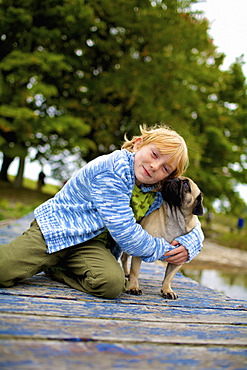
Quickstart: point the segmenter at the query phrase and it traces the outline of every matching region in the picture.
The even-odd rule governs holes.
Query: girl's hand
[[[172,245],[174,246],[178,245],[178,247],[170,251],[165,253],[165,257],[169,257],[165,259],[165,262],[168,262],[177,265],[181,265],[187,261],[189,257],[187,249],[182,245],[180,244],[175,240],[173,240],[171,244]]]

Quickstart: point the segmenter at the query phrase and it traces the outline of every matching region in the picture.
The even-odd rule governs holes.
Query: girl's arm
[[[204,235],[202,231],[200,221],[199,223],[199,219],[196,226],[191,232],[182,236],[176,238],[175,241],[186,249],[188,254],[188,259],[184,262],[188,262],[190,261],[200,252],[202,247],[202,243],[204,239]],[[168,260],[166,261],[169,262],[174,262],[170,260]],[[171,256],[172,253],[167,254]]]

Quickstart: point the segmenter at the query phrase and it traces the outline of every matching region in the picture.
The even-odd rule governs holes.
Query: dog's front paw
[[[163,292],[163,290],[161,290],[162,297],[166,299],[175,300],[179,297],[178,296],[175,292],[172,291],[170,292]]]
[[[127,291],[126,292],[127,294],[136,295],[141,295],[142,294],[142,290],[141,290],[137,288],[132,288]]]

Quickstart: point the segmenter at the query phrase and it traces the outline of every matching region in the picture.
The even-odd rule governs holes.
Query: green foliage
[[[17,190],[13,185],[14,178],[11,175],[10,180],[13,182],[9,183],[0,181],[0,220],[6,220],[10,219],[19,218],[32,211],[39,205],[48,199],[56,193],[59,189],[53,185],[47,184],[42,188],[42,192],[36,190],[37,188],[37,182],[29,179],[24,179],[23,184],[23,188]]]
[[[218,238],[218,243],[224,246],[231,248],[235,248],[240,250],[247,251],[247,240],[246,242],[247,233],[243,231],[244,232],[238,232],[226,233],[222,235]]]
[[[38,204],[31,206],[27,206],[20,202],[16,202],[14,205],[14,206],[9,203],[7,199],[3,199],[5,200],[0,200],[0,221],[6,219],[18,218],[23,216],[32,211],[37,205]]]
[[[53,196],[60,190],[60,187],[51,184],[45,183],[45,184],[42,188],[42,193],[47,197],[48,195]],[[23,187],[27,189],[36,190],[37,188],[37,182],[27,178],[24,178],[23,183]],[[43,197],[42,195],[40,200],[38,197],[37,198],[34,202],[38,203],[43,201]],[[15,178],[11,177],[12,180]],[[37,195],[41,194],[38,193],[37,191]]]
[[[235,248],[240,250],[247,251],[247,231],[246,218],[245,221],[245,225],[241,230],[237,228],[238,223],[238,219],[241,213],[235,216],[231,213],[227,214],[223,214],[217,213],[219,214],[215,214],[209,225],[206,221],[206,217],[204,215],[201,220],[203,229],[206,237],[211,241],[229,248]]]
[[[187,172],[199,185],[203,192],[206,206],[210,210],[215,199],[221,200],[222,208],[238,213],[245,206],[234,189],[237,182],[246,183],[247,119],[246,87],[240,57],[227,72],[219,70],[225,56],[218,53],[208,34],[208,21],[197,13],[193,13],[190,7],[194,0],[139,1],[135,0],[93,0],[89,2],[85,0],[44,0],[40,2],[33,0],[2,0],[0,4],[0,120],[0,149],[8,156],[25,155],[29,146],[37,149],[36,159],[43,163],[50,162],[56,178],[68,176],[70,165],[68,157],[79,165],[83,160],[88,161],[101,154],[107,153],[121,145],[125,131],[130,136],[139,133],[139,125],[145,123],[149,125],[164,122],[180,132],[185,138],[188,144],[191,164]]]

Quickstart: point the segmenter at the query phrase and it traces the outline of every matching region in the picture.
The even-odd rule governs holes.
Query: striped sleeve
[[[203,246],[202,243],[204,239],[204,235],[199,220],[196,226],[192,231],[185,235],[175,238],[175,240],[176,240],[186,248],[189,254],[189,257],[187,262],[189,262],[197,255],[198,255],[201,250]]]

